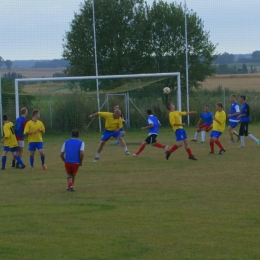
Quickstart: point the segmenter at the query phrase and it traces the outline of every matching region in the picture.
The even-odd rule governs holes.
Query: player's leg
[[[260,144],[260,140],[258,139],[248,132],[248,124],[247,122],[246,127],[247,136],[253,140],[253,142],[254,140],[257,146]]]
[[[183,130],[185,129],[179,129],[175,131],[175,137],[177,142],[167,151],[165,153],[166,159],[168,160],[171,154],[172,153],[177,150],[177,149],[183,145],[183,140],[187,139],[187,136],[185,131]]]
[[[4,148],[2,155],[2,165],[1,170],[5,170],[6,160],[7,159],[8,147],[4,146],[3,150]]]
[[[134,157],[137,157],[144,149],[146,145],[146,143],[147,145],[149,141],[147,142],[147,138],[141,145],[136,153],[133,154]]]
[[[204,143],[205,141],[205,134],[207,129],[204,127],[202,128],[201,129],[201,143]]]
[[[185,149],[189,156],[188,158],[192,160],[197,160],[194,155],[193,155],[188,143],[188,140],[186,139],[182,141],[184,142],[183,143],[185,147]]]
[[[127,147],[125,142],[121,136],[122,135],[118,135],[117,138],[117,139],[120,143],[120,144],[123,148],[126,155],[129,155],[130,154]]]
[[[30,157],[29,158],[31,170],[33,170],[34,166],[34,157],[36,149],[36,143],[34,142],[30,142],[32,143],[29,143],[28,149],[30,153]]]
[[[214,144],[217,138],[214,136],[214,131],[212,131],[210,135],[210,143],[209,141],[210,146],[210,150],[209,154],[214,154]]]
[[[218,131],[212,131],[211,136],[210,144],[211,150],[210,154],[212,154],[213,153],[214,155],[214,142],[220,149],[219,153],[220,155],[222,154],[226,151],[225,148],[224,148],[219,140],[219,136],[220,137],[222,133]],[[213,141],[213,145],[212,143]]]
[[[20,157],[17,153],[18,149],[18,146],[16,151],[16,149],[13,149],[12,153],[13,157],[17,162],[18,163],[18,167],[15,168],[25,169],[24,168],[26,167]]]
[[[20,158],[21,159],[22,159],[24,148],[24,141],[18,141],[18,153],[17,153]],[[20,163],[16,162],[16,168],[19,168],[19,164]]]
[[[122,138],[124,137],[125,133],[124,129],[122,128],[119,130]],[[120,145],[120,144],[119,140],[116,140],[115,145]]]
[[[161,148],[165,149],[166,152],[168,150],[168,146],[162,144],[158,142],[157,143],[156,137],[157,139],[157,135],[153,134],[151,136],[151,142],[154,147]]]
[[[230,141],[227,142],[232,143],[234,142],[234,136],[233,138],[234,132],[232,131],[234,131],[232,127],[229,125],[228,130],[230,137]]]
[[[201,133],[201,130],[199,126],[196,131],[193,139],[190,140],[196,142],[198,138],[199,134],[200,131]]]
[[[240,124],[239,133],[241,145],[237,147],[239,148],[243,148],[245,145],[245,140],[246,130],[246,126],[244,122],[241,122]]]

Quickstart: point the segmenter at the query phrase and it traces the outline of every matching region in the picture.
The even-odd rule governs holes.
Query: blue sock
[[[45,159],[45,155],[42,155],[41,158],[42,165],[44,165]]]
[[[34,156],[30,156],[30,165],[32,169],[34,165]]]
[[[18,155],[16,155],[14,156],[15,160],[20,164],[18,165],[24,166],[24,164],[21,159]]]
[[[2,156],[2,169],[4,169],[5,168],[6,160],[7,157],[6,156]]]

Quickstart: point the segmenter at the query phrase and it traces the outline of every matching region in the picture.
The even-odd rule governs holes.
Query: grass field
[[[246,148],[237,150],[238,143],[229,145],[227,130],[220,139],[226,147],[226,154],[208,156],[209,144],[191,143],[191,147],[198,161],[189,161],[184,149],[180,148],[166,160],[162,149],[148,147],[136,158],[124,155],[123,148],[114,145],[113,139],[107,143],[98,163],[92,163],[101,134],[85,134],[80,138],[85,141],[86,147],[84,163],[78,173],[74,193],[66,191],[66,176],[59,155],[63,141],[70,136],[45,136],[45,144],[47,171],[41,170],[39,156],[35,160],[35,171],[30,171],[28,167],[23,170],[17,170],[10,168],[11,159],[9,154],[6,171],[1,172],[0,260],[26,259],[41,260],[47,259],[108,260],[140,259],[145,260],[186,260],[190,259],[199,260],[233,260],[260,260],[260,215],[259,194],[260,186],[259,161],[260,147],[256,147],[251,139],[246,138]],[[146,132],[128,132],[125,137],[130,153],[134,153],[146,136]],[[172,131],[168,128],[162,129],[158,141],[172,145],[174,141]],[[259,126],[251,126],[250,130],[255,136],[260,136]],[[193,138],[194,128],[187,129],[189,137]],[[28,151],[25,151],[24,160],[28,166]]]

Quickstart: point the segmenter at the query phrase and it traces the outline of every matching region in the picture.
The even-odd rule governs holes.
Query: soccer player
[[[124,141],[121,136],[120,131],[119,131],[123,126],[121,115],[121,111],[119,110],[115,110],[114,113],[106,112],[97,112],[93,114],[89,115],[89,118],[94,118],[92,117],[98,116],[103,117],[105,120],[105,130],[103,133],[100,144],[99,144],[96,155],[94,159],[94,162],[98,162],[100,155],[101,152],[106,142],[112,137],[116,138],[124,149],[126,155],[130,154]]]
[[[22,158],[24,147],[24,128],[27,122],[28,122],[27,118],[28,112],[27,107],[26,109],[25,107],[20,110],[21,116],[16,119],[15,128],[15,132],[16,138],[18,142],[18,154],[20,158]],[[12,163],[12,167],[13,167],[19,168],[19,164],[17,161],[15,166],[15,160],[13,160]]]
[[[205,133],[211,130],[212,125],[213,121],[213,115],[209,110],[209,105],[204,105],[204,112],[201,113],[200,118],[196,126],[197,128],[194,138],[190,141],[192,141],[196,142],[198,138],[199,132],[201,132],[201,143],[204,143],[205,141]],[[203,121],[203,125],[202,123]]]
[[[214,154],[214,143],[216,143],[219,147],[220,148],[219,155],[223,154],[226,151],[218,139],[220,139],[219,138],[225,129],[226,121],[226,114],[224,110],[223,111],[223,107],[222,103],[217,103],[216,106],[216,112],[213,119],[213,124],[212,131],[210,135],[210,150],[209,154]]]
[[[18,143],[15,135],[13,123],[8,120],[8,116],[7,115],[3,115],[3,120],[4,124],[3,129],[4,136],[2,140],[0,141],[5,144],[4,145],[2,159],[2,165],[1,170],[5,170],[5,166],[7,157],[7,153],[10,151],[12,153],[13,157],[21,166],[18,168],[23,169],[26,167],[21,159],[17,154],[18,150]]]
[[[239,99],[239,101],[242,105],[240,115],[238,115],[238,119],[239,119],[241,123],[240,124],[239,134],[241,142],[241,145],[237,148],[243,148],[245,145],[245,141],[244,137],[247,136],[254,140],[257,146],[260,144],[260,140],[256,138],[251,134],[248,131],[248,125],[250,121],[250,109],[249,105],[246,101],[246,97],[244,96],[240,96]]]
[[[123,127],[119,130],[120,132],[122,138],[125,134],[125,131]],[[119,110],[119,105],[115,105],[113,109],[113,112],[117,110]],[[125,123],[125,122],[123,114],[121,114],[122,122]],[[120,145],[120,142],[117,140],[116,139],[115,145]]]
[[[231,141],[230,139],[229,143],[234,143],[234,139],[233,135],[234,135],[238,138],[238,142],[240,140],[240,136],[239,135],[234,129],[238,124],[240,120],[239,121],[238,116],[240,113],[240,109],[238,103],[236,101],[236,97],[235,95],[231,95],[230,99],[232,104],[231,103],[230,112],[228,115],[229,121],[229,125],[228,130],[230,135]]]
[[[44,170],[48,169],[47,168],[45,164],[45,158],[42,134],[45,133],[45,127],[43,123],[39,120],[40,116],[40,111],[35,109],[32,114],[32,119],[26,123],[24,131],[24,135],[28,135],[29,148],[30,154],[30,162],[31,170],[35,169],[34,168],[34,155],[37,148],[38,150],[41,158],[42,168]]]
[[[189,156],[188,158],[192,160],[197,160],[192,153],[188,143],[187,136],[185,131],[183,127],[186,124],[181,122],[181,116],[184,116],[197,113],[196,111],[184,112],[175,110],[175,106],[171,103],[167,103],[167,108],[169,112],[169,121],[175,133],[176,141],[177,141],[169,150],[165,152],[166,156],[167,161],[168,160],[172,152],[173,152],[183,145],[185,146],[186,152],[187,152]]]
[[[157,117],[153,115],[151,109],[146,110],[148,118],[147,117],[147,121],[148,125],[144,127],[141,128],[141,130],[145,130],[148,129],[148,136],[145,140],[141,145],[139,149],[133,156],[136,157],[143,151],[146,145],[147,144],[151,144],[156,147],[165,149],[165,152],[168,148],[168,146],[166,146],[157,142],[156,139],[158,135],[159,128],[161,125]]]
[[[84,150],[85,146],[84,142],[79,139],[79,132],[77,129],[73,129],[75,130],[72,130],[72,136],[69,140],[65,141],[62,147],[60,156],[64,163],[65,163],[65,167],[67,174],[68,187],[67,188],[68,191],[75,191],[74,187],[75,179],[79,166],[82,166],[82,162],[84,157]]]

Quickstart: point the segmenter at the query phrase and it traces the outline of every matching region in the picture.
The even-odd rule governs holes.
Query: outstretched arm
[[[98,116],[98,112],[95,113],[88,116],[90,118],[94,118],[92,117]]]

